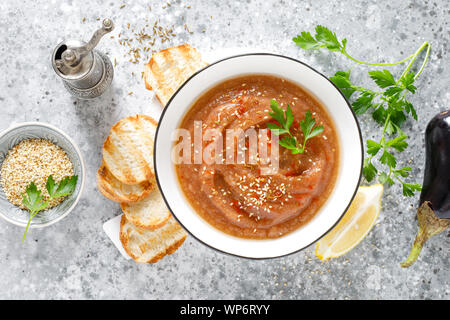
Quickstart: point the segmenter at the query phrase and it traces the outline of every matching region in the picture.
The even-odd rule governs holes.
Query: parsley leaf
[[[347,42],[344,38],[341,44],[338,40],[336,34],[324,26],[319,25],[315,27],[316,34],[314,37],[308,32],[302,32],[298,35],[292,39],[295,43],[303,49],[308,50],[314,50],[322,48],[326,48],[331,51],[339,51],[344,50]]]
[[[48,204],[47,202],[43,200],[43,196],[41,195],[41,191],[37,189],[37,187],[34,182],[31,182],[29,186],[27,188],[25,194],[22,195],[23,198],[22,201],[23,206],[27,208],[31,213],[37,212],[45,208]]]
[[[415,93],[417,89],[413,84],[415,80],[415,78],[414,80],[415,74],[411,72],[410,72],[400,79],[400,81],[404,87],[406,89],[412,93]]]
[[[292,154],[304,153],[306,148],[306,142],[324,131],[323,126],[315,126],[316,122],[315,118],[312,118],[312,113],[308,110],[305,115],[305,119],[300,121],[300,127],[304,137],[303,144],[300,144],[290,130],[290,128],[294,120],[293,112],[288,104],[285,113],[281,107],[280,108],[276,99],[272,99],[270,107],[273,111],[268,114],[281,125],[279,126],[273,123],[268,123],[267,126],[273,134],[278,135],[288,134],[277,141],[283,147],[290,150]]]
[[[374,100],[374,95],[366,94],[361,94],[359,98],[354,101],[352,105],[353,109],[355,112],[355,114],[360,115],[365,113],[371,108],[375,106],[372,104],[373,98]]]
[[[350,71],[346,72],[342,71],[338,71],[334,76],[330,77],[330,79],[341,91],[348,100],[356,90],[350,81]]]
[[[415,191],[421,191],[422,189],[421,185],[419,184],[403,183],[403,189],[402,191],[404,196],[412,197],[413,196]]]
[[[324,45],[328,50],[333,51],[337,51],[341,49],[345,45],[341,45],[337,38],[336,34],[324,26],[319,25],[315,27],[316,33],[316,37],[315,35],[316,40]],[[343,43],[346,43],[346,41],[344,38],[345,42]]]
[[[37,213],[47,208],[49,204],[48,200],[44,201],[44,198],[41,191],[37,187],[34,182],[31,182],[22,196],[22,204],[25,208],[29,210],[30,214],[29,218],[22,240],[24,242],[29,227],[32,219]],[[66,196],[72,194],[75,190],[76,185],[78,176],[67,177],[61,180],[58,186],[51,175],[50,175],[47,180],[46,184],[46,188],[49,194],[49,199],[53,199]]]
[[[70,177],[66,177],[60,181],[59,185],[50,190],[47,188],[51,198],[57,198],[67,196],[73,193],[75,189],[77,182],[77,176],[72,176]],[[53,180],[52,176],[49,176],[48,180],[52,179]]]
[[[281,128],[277,125],[272,123],[268,123],[267,126],[271,131],[273,134],[280,135],[286,133],[288,133],[289,132],[282,128]]]
[[[300,153],[303,153],[306,147],[306,143],[309,139],[314,137],[323,132],[324,128],[323,126],[319,126],[313,127],[316,123],[315,118],[312,118],[312,112],[308,110],[305,115],[305,119],[301,121],[300,122],[300,126],[302,131],[304,135],[304,140],[302,148]]]
[[[319,49],[321,46],[311,35],[309,32],[302,32],[301,34],[296,37],[293,38],[293,40],[297,45],[306,50]]]
[[[396,98],[394,99],[399,99],[400,95],[403,91],[403,88],[395,86],[391,86],[393,87],[390,87],[386,90],[383,92],[383,96],[387,97]]]
[[[384,69],[385,70],[379,71],[380,70],[369,71],[370,76],[376,83],[380,88],[384,88],[395,85],[396,83],[393,76],[388,70]]]
[[[286,114],[286,118],[285,129],[288,131],[293,122],[293,114],[291,109],[289,105],[287,105]]]
[[[396,158],[389,152],[385,149],[382,155],[379,160],[382,163],[394,168],[396,167]]]
[[[372,163],[370,159],[372,158],[367,158],[364,160],[363,175],[368,182],[371,182],[376,176],[378,172],[378,171],[374,165]]]
[[[389,183],[387,184],[391,185],[391,186],[395,184],[394,180],[385,172],[381,172],[379,176],[379,182],[382,184]]]
[[[274,99],[271,100],[271,104],[270,106],[273,111],[274,112],[269,112],[269,114],[270,116],[281,124],[284,124],[285,122],[284,112],[283,112],[282,108],[279,108],[278,102]]]
[[[417,122],[418,118],[416,111],[411,103],[407,101],[405,101],[405,111],[410,114],[411,114],[413,118],[414,118]]]
[[[404,140],[408,137],[405,135],[401,135],[387,142],[386,141],[386,146],[387,146],[391,147],[395,149],[399,152],[403,152],[408,146],[408,143]]]
[[[300,148],[298,148],[296,139],[290,136],[286,136],[288,137],[284,137],[279,140],[279,144],[285,148],[288,149],[292,150],[293,155],[295,151],[297,154],[299,149]]]
[[[412,170],[411,167],[406,167],[396,170],[393,171],[394,176],[397,177],[397,176],[406,177],[408,176],[410,171]]]
[[[375,141],[371,140],[367,140],[367,153],[373,156],[375,156],[382,147],[382,144],[379,143]]]
[[[53,175],[50,175],[47,180],[46,184],[46,188],[50,196],[55,193],[58,187],[58,185],[56,185],[54,180],[52,176]]]

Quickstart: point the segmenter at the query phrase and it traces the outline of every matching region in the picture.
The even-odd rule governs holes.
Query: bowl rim
[[[60,129],[50,124],[44,122],[34,121],[32,122],[22,122],[14,124],[4,130],[0,132],[0,139],[8,133],[15,129],[22,127],[33,126],[39,126],[48,128],[53,130],[62,135],[74,148],[76,152],[80,159],[81,166],[80,170],[82,175],[80,190],[72,205],[62,215],[55,219],[43,224],[35,225],[30,224],[29,228],[34,229],[43,228],[51,225],[61,220],[69,214],[75,207],[79,201],[82,195],[84,189],[86,177],[85,163],[81,152],[76,143],[64,132]],[[0,211],[0,217],[9,222],[17,226],[26,227],[26,224],[22,224],[16,221],[9,218]]]
[[[158,188],[167,207],[175,219],[183,228],[189,234],[202,244],[218,252],[231,256],[253,260],[263,260],[274,259],[288,256],[302,251],[318,241],[331,231],[341,220],[353,201],[356,195],[361,182],[363,172],[364,160],[364,148],[361,128],[355,113],[349,101],[338,87],[327,77],[322,73],[305,63],[297,59],[280,54],[265,52],[253,52],[251,53],[246,53],[229,56],[215,61],[202,68],[194,73],[177,89],[164,107],[161,114],[155,134],[153,160],[154,164],[155,178]],[[294,251],[283,254],[265,257],[251,257],[225,251],[215,247],[211,244],[204,241],[199,238],[187,228],[183,224],[170,206],[163,191],[162,190],[157,167],[157,143],[160,127],[166,113],[176,95],[180,92],[187,83],[200,73],[213,66],[224,61],[246,56],[269,56],[287,59],[300,64],[310,69],[328,81],[337,91],[341,95],[353,117],[357,127],[361,150],[361,162],[358,182],[347,206],[341,215],[331,227],[319,237],[308,244]]]

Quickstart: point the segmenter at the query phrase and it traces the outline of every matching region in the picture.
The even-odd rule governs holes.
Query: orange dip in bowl
[[[263,164],[237,163],[210,163],[204,160],[200,163],[195,163],[195,150],[190,153],[190,163],[176,164],[176,171],[181,188],[188,201],[198,214],[211,225],[228,234],[241,238],[262,239],[277,238],[297,229],[312,219],[326,201],[334,188],[339,165],[339,148],[337,134],[333,123],[326,110],[318,100],[298,85],[285,79],[269,75],[253,74],[230,79],[216,85],[201,96],[191,107],[184,117],[179,127],[188,131],[194,137],[196,121],[201,121],[203,131],[214,129],[222,132],[225,138],[227,130],[236,129],[246,130],[253,128],[257,130],[266,129],[269,122],[276,123],[269,114],[271,99],[275,99],[285,111],[288,104],[293,111],[294,119],[291,130],[298,141],[303,142],[303,134],[300,128],[300,121],[304,119],[307,111],[311,111],[317,125],[325,127],[322,133],[307,141],[305,153],[292,155],[291,151],[279,146],[279,170],[275,173],[262,175]],[[213,141],[203,138],[202,147],[206,148]],[[239,149],[239,145],[235,153],[245,152],[247,148]],[[269,139],[268,148],[272,148]],[[224,154],[226,146],[222,146]]]

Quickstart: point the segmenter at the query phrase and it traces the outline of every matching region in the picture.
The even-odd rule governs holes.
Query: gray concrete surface
[[[247,1],[172,1],[169,7],[165,1],[59,1],[0,1],[0,130],[6,129],[12,122],[43,121],[58,126],[72,136],[81,148],[87,163],[87,184],[83,197],[74,212],[57,224],[44,229],[31,231],[25,244],[21,243],[22,229],[0,220],[0,299],[103,299],[240,298],[310,299],[448,299],[450,295],[449,278],[450,238],[447,232],[429,241],[417,264],[407,270],[401,269],[399,263],[406,257],[417,229],[414,218],[418,197],[404,199],[398,186],[387,188],[382,201],[383,210],[373,230],[356,248],[343,257],[324,263],[314,257],[314,246],[287,257],[264,261],[252,261],[218,253],[189,237],[179,251],[154,265],[138,264],[124,260],[102,230],[102,223],[120,213],[119,205],[105,199],[96,189],[95,174],[101,160],[101,146],[112,124],[126,115],[144,112],[157,117],[162,109],[148,107],[154,95],[144,89],[141,75],[145,58],[135,64],[128,62],[127,49],[117,42],[118,33],[128,34],[159,18],[163,26],[174,25],[177,36],[168,42],[154,44],[154,50],[187,41],[202,52],[232,47],[259,47],[299,59],[330,76],[337,70],[353,67],[353,80],[364,85],[371,85],[366,73],[370,68],[355,65],[342,57],[324,52],[314,54],[302,52],[290,39],[302,30],[312,31],[316,24],[329,25],[339,36],[347,38],[349,51],[355,56],[370,61],[397,61],[413,52],[426,40],[433,44],[428,66],[417,81],[418,91],[411,99],[418,111],[419,122],[408,121],[403,129],[409,136],[410,148],[399,156],[399,161],[413,166],[412,180],[420,183],[423,177],[424,155],[423,133],[427,122],[436,113],[450,107],[449,74],[450,3],[446,0],[426,1],[325,1],[321,0]],[[51,68],[50,55],[55,45],[64,38],[87,39],[103,17],[112,17],[116,23],[115,39],[103,39],[98,47],[117,60],[113,89],[101,98],[90,102],[77,101],[70,97]],[[361,125],[365,139],[379,135],[380,129],[369,117],[361,117]],[[193,34],[187,33],[184,27],[185,22]]]

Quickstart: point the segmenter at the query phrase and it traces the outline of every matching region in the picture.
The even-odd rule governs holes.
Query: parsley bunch
[[[300,121],[300,127],[303,133],[304,137],[302,145],[298,142],[296,137],[292,134],[290,128],[294,120],[292,111],[289,105],[288,105],[285,113],[281,107],[280,108],[276,99],[272,99],[270,106],[273,112],[269,112],[269,115],[281,125],[281,127],[273,123],[268,123],[267,126],[273,134],[279,135],[288,134],[279,140],[279,144],[285,148],[291,150],[292,154],[304,153],[306,148],[306,142],[310,139],[323,132],[324,128],[323,126],[318,126],[314,127],[316,122],[312,115],[311,111],[308,110],[305,115],[305,119]]]
[[[59,184],[56,184],[51,174],[47,180],[46,184],[46,188],[49,194],[49,199],[45,201],[41,193],[41,190],[38,189],[34,182],[31,182],[26,191],[22,196],[23,198],[22,202],[23,206],[29,210],[30,214],[29,218],[23,237],[22,242],[24,242],[29,227],[32,219],[37,213],[45,209],[49,206],[49,200],[70,195],[74,192],[77,182],[77,176],[67,177],[61,180]]]
[[[366,149],[367,155],[364,161],[363,174],[368,183],[377,178],[380,183],[394,185],[396,181],[402,184],[404,196],[413,196],[415,191],[421,191],[421,184],[404,182],[404,178],[408,177],[412,167],[398,167],[395,152],[403,152],[408,146],[406,140],[408,136],[400,129],[409,115],[417,121],[417,114],[407,95],[415,93],[417,89],[413,84],[425,67],[431,48],[427,41],[414,53],[400,61],[392,63],[373,63],[361,61],[349,55],[346,49],[347,39],[339,41],[335,33],[324,27],[319,25],[315,28],[316,33],[314,37],[308,32],[302,32],[292,40],[304,50],[314,50],[325,48],[333,52],[339,52],[356,63],[374,66],[392,66],[409,62],[401,75],[396,79],[388,69],[368,71],[370,78],[374,81],[378,88],[373,90],[353,84],[350,79],[350,71],[338,71],[329,79],[340,89],[347,99],[352,99],[352,106],[357,116],[371,111],[372,118],[383,127],[380,141],[366,140]],[[420,69],[415,73],[411,71],[412,65],[424,49],[426,49],[426,55]],[[373,161],[377,155],[381,167],[376,167]]]

